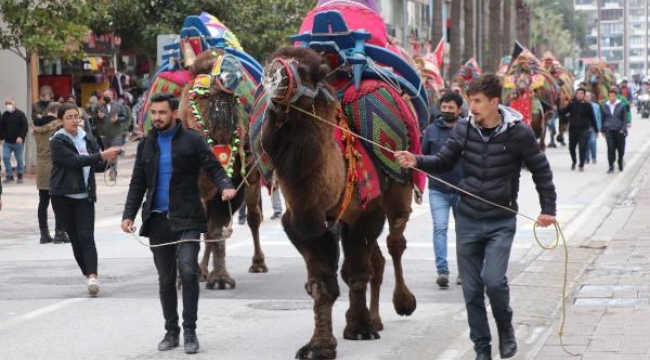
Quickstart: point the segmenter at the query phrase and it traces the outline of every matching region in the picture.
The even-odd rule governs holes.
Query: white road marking
[[[8,328],[28,321],[63,308],[75,303],[81,302],[85,298],[72,298],[55,303],[33,311],[27,313],[10,319],[0,323],[0,331]]]

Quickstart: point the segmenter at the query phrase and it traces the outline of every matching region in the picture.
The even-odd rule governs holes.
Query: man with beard
[[[142,225],[139,235],[149,237],[151,245],[166,244],[182,240],[188,240],[179,244],[151,248],[159,278],[159,293],[164,315],[166,334],[158,346],[159,351],[171,350],[179,345],[180,328],[178,324],[176,278],[178,269],[182,283],[184,346],[186,354],[198,353],[199,343],[195,333],[199,293],[198,260],[200,235],[208,230],[205,211],[199,194],[198,181],[200,168],[205,169],[221,195],[223,202],[232,199],[236,193],[228,176],[199,132],[183,127],[178,117],[179,101],[170,94],[158,94],[152,97],[150,111],[153,129],[139,144],[121,225],[123,231],[129,233],[133,232],[134,218],[142,205]]]

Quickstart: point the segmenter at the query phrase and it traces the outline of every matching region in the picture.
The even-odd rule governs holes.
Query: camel
[[[346,325],[342,337],[351,340],[377,340],[383,325],[379,312],[379,293],[383,278],[385,260],[377,241],[387,220],[389,227],[387,246],[393,261],[396,282],[393,294],[393,305],[399,315],[411,315],[416,308],[416,300],[405,283],[402,266],[402,255],[407,246],[404,231],[412,209],[413,185],[410,181],[400,182],[389,176],[372,160],[367,162],[366,170],[375,174],[371,180],[377,181],[377,196],[365,202],[359,195],[362,191],[359,179],[362,175],[358,167],[368,153],[359,139],[343,130],[334,130],[333,124],[345,129],[355,116],[351,110],[365,98],[358,98],[356,103],[349,103],[344,93],[342,102],[337,101],[334,88],[328,84],[326,77],[331,71],[320,55],[310,48],[288,46],[278,49],[271,57],[263,78],[264,92],[258,98],[258,104],[265,101],[267,107],[262,116],[261,132],[252,141],[259,142],[260,156],[267,156],[273,165],[276,178],[285,198],[287,209],[282,219],[284,229],[289,239],[304,258],[308,274],[305,290],[314,300],[315,331],[309,342],[298,350],[296,359],[335,359],[337,342],[332,332],[332,307],[339,295],[337,276],[339,260],[339,237],[343,250],[344,258],[341,271],[342,278],[349,288],[350,306],[346,313]],[[409,112],[404,99],[396,92],[389,105]],[[365,294],[370,283],[370,307]],[[388,86],[373,91],[395,91]],[[362,96],[374,96],[371,91]]]
[[[206,288],[211,289],[235,288],[236,283],[227,270],[225,259],[225,240],[229,237],[228,233],[233,214],[244,202],[248,209],[247,222],[252,234],[255,250],[249,272],[255,273],[268,272],[259,239],[259,228],[263,217],[258,204],[261,190],[259,173],[253,165],[254,159],[248,148],[248,115],[241,107],[238,98],[238,91],[228,88],[224,81],[229,82],[234,87],[240,76],[242,82],[251,80],[243,73],[240,62],[232,55],[227,55],[222,49],[211,49],[202,53],[196,57],[190,68],[194,81],[184,86],[180,106],[180,115],[184,126],[195,129],[203,133],[205,138],[231,178],[234,186],[241,189],[231,202],[223,202],[205,172],[200,173],[199,186],[208,219],[208,231],[204,237],[209,240],[223,240],[216,242],[207,242],[204,254],[200,264],[202,281],[207,281]],[[220,62],[220,74],[212,74],[216,62]],[[211,254],[213,258],[213,270],[209,272],[208,267]]]

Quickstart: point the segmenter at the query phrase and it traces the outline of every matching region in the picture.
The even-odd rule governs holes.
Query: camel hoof
[[[298,350],[295,359],[314,360],[324,360],[335,359],[337,354],[335,348],[331,349],[326,348],[316,345],[307,344]]]
[[[409,293],[405,294],[402,296],[398,296],[396,292],[394,295],[393,300],[394,307],[397,314],[403,316],[408,316],[412,314],[415,310],[417,305],[415,296],[409,292]]]
[[[223,275],[222,276],[214,277],[209,278],[206,284],[206,289],[212,290],[216,289],[220,290],[229,289],[235,289],[236,285],[236,281],[229,276]]]
[[[377,332],[385,330],[382,322],[379,318],[379,320],[371,320],[371,323],[374,328]]]
[[[268,269],[265,263],[254,263],[250,266],[249,271],[249,273],[267,273],[268,271]]]
[[[343,337],[348,340],[375,340],[380,338],[378,331],[371,323],[366,324],[360,324],[354,328],[350,326],[346,326],[344,332]]]

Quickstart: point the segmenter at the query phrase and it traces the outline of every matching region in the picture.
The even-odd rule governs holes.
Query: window
[[[623,17],[623,10],[621,9],[601,9],[601,21],[606,21],[621,20]]]

